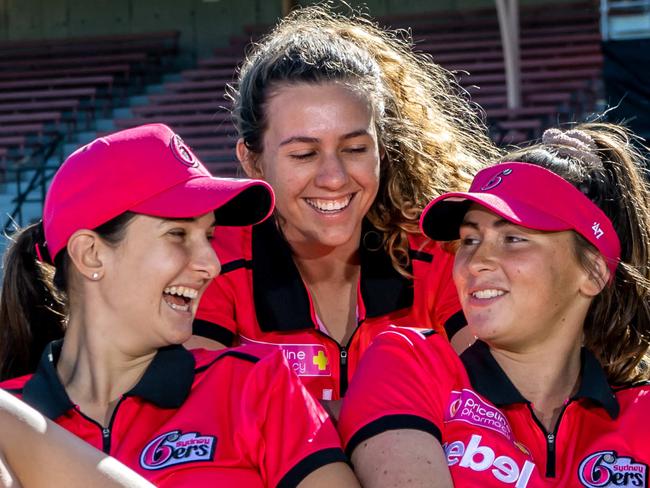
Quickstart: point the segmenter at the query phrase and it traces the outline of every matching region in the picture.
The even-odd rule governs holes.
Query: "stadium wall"
[[[231,35],[241,35],[243,26],[255,24],[272,24],[281,14],[282,0],[51,0],[0,0],[0,41],[75,37],[169,30],[179,30],[181,34],[181,48],[184,52],[205,56],[212,48],[226,45]],[[351,5],[366,5],[371,14],[378,17],[400,15],[439,10],[462,10],[494,7],[494,0],[351,0]],[[544,0],[525,0],[523,4],[538,4]],[[310,0],[300,0],[300,4],[314,3]]]

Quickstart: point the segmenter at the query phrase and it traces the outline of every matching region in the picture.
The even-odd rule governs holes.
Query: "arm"
[[[402,429],[382,432],[356,447],[352,453],[352,462],[355,467],[355,471],[363,486],[367,488],[385,488],[406,486],[416,488],[449,488],[453,486],[442,447],[436,438],[429,434],[418,430]]]
[[[304,478],[304,480],[298,484],[298,488],[333,488],[331,487],[355,488],[360,487],[359,483],[353,472],[347,464],[343,463],[333,463],[319,468]]]
[[[46,419],[41,414],[3,390],[0,390],[0,423],[2,430],[0,437],[0,486],[17,487],[63,486],[84,488],[88,486],[103,488],[116,488],[120,487],[145,488],[154,486],[114,459],[102,453]]]
[[[429,243],[434,259],[427,269],[423,285],[415,288],[424,295],[421,300],[426,304],[425,310],[426,316],[419,318],[419,323],[438,331],[444,330],[453,347],[457,354],[461,353],[476,340],[467,326],[467,322],[462,310],[455,285],[452,276],[454,256],[437,243]]]
[[[427,487],[446,487],[453,486],[441,444],[444,432],[444,413],[448,405],[451,392],[458,382],[462,364],[445,338],[438,334],[428,335],[397,327],[379,335],[365,354],[356,372],[343,403],[339,427],[345,445],[351,456],[355,471],[366,488],[402,486]]]

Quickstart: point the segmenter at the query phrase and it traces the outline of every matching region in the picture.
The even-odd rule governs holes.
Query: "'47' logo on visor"
[[[617,487],[647,487],[648,468],[646,464],[636,462],[630,457],[617,456],[616,451],[599,451],[588,456],[581,462],[578,472],[581,483],[586,487],[590,488]]]
[[[216,437],[212,436],[202,436],[195,432],[183,434],[180,430],[174,430],[160,435],[150,442],[143,450],[140,457],[140,464],[143,469],[150,470],[156,470],[176,465],[202,461],[210,461],[213,459],[216,446]]]

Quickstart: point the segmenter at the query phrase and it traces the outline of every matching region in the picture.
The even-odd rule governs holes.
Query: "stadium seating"
[[[178,32],[167,32],[37,41],[0,41],[0,160],[4,163],[23,159],[36,149],[51,142],[59,134],[69,139],[75,131],[89,129],[98,113],[106,114],[115,104],[120,103],[133,87],[149,82],[163,69],[166,58],[173,58],[177,51]]]
[[[493,8],[458,12],[438,12],[380,18],[380,24],[411,29],[416,49],[431,56],[434,61],[455,72],[461,85],[484,110],[489,128],[496,142],[503,145],[516,144],[539,136],[545,127],[569,120],[576,120],[592,110],[599,95],[602,60],[597,10],[593,3],[576,3],[554,8],[548,4],[521,8],[522,107],[513,111],[507,108],[503,55],[496,13]],[[87,130],[93,126],[93,118],[111,116],[112,107],[126,100],[134,85],[143,86],[151,73],[160,73],[163,58],[176,52],[177,32],[62,40],[45,44],[31,41],[15,43],[0,42],[0,161],[8,161],[15,155],[47,141],[53,134]],[[242,35],[232,37],[230,45],[215,50],[214,56],[204,59],[163,84],[162,89],[148,94],[145,103],[131,105],[128,115],[118,114],[112,125],[118,129],[155,121],[165,122],[178,131],[215,173],[229,176],[238,173],[234,153],[235,133],[224,97],[226,86],[233,81],[236,69],[249,42],[264,32],[269,26],[246,26]]]
[[[455,72],[461,84],[486,112],[488,125],[496,142],[503,145],[516,144],[539,136],[545,127],[573,118],[577,119],[593,108],[598,92],[602,61],[597,11],[592,3],[562,4],[562,9],[554,9],[548,5],[523,8],[521,14],[521,38],[523,107],[515,110],[507,109],[505,78],[501,42],[495,9],[485,9],[466,12],[440,12],[380,19],[381,24],[411,29],[417,49],[430,55],[434,61]],[[162,93],[149,95],[147,105],[132,107],[133,117],[115,121],[117,128],[123,128],[153,120],[165,121],[178,131],[215,173],[230,175],[238,173],[234,155],[235,133],[229,118],[224,92],[226,85],[232,82],[237,64],[241,61],[246,45],[264,32],[268,26],[247,26],[243,35],[232,37],[229,46],[215,50],[215,56],[199,61],[196,67],[182,72],[180,80],[167,82]]]

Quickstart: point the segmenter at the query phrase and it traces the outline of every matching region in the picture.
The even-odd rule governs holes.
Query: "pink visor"
[[[270,186],[264,181],[213,177],[180,137],[164,124],[150,124],[122,131],[97,139],[71,154],[55,174],[45,200],[43,220],[47,248],[52,259],[66,246],[69,238],[79,229],[94,229],[127,211],[164,218],[193,218],[214,210],[217,225],[240,226],[255,224],[267,218],[273,210],[274,196]]]
[[[477,203],[514,224],[541,231],[557,231],[574,230],[596,247],[607,260],[612,276],[620,259],[620,242],[611,221],[600,209],[575,187],[558,175],[549,170],[536,165],[518,162],[505,162],[482,170],[476,175],[468,192],[453,192],[444,194],[430,202],[423,212],[420,221],[420,228],[425,235],[434,240],[449,241],[459,238],[459,229],[465,214],[472,202]]]

